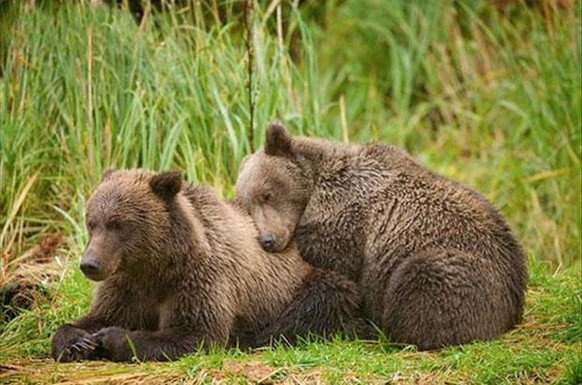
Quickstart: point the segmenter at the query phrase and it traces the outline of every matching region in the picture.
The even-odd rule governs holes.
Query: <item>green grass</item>
[[[143,381],[186,377],[195,382],[255,382],[261,379],[340,382],[467,383],[576,383],[582,381],[581,344],[581,144],[580,1],[572,8],[545,12],[519,4],[500,12],[483,0],[429,2],[359,0],[308,2],[298,10],[283,0],[280,14],[256,6],[252,26],[253,63],[254,143],[250,143],[246,56],[240,2],[201,2],[201,7],[148,16],[140,27],[126,11],[88,5],[87,2],[44,1],[33,10],[19,9],[17,3],[0,2],[0,30],[12,32],[0,35],[0,54],[4,62],[0,90],[0,284],[7,282],[33,262],[41,239],[59,233],[67,240],[48,253],[57,260],[57,277],[42,283],[49,295],[37,295],[31,310],[0,326],[0,360],[16,367],[6,375],[33,383],[85,375],[92,378],[143,373]],[[56,365],[29,360],[46,356],[50,347],[48,335],[59,325],[82,315],[90,301],[91,286],[75,268],[86,241],[83,214],[86,198],[104,170],[110,167],[181,168],[189,179],[210,185],[230,197],[241,158],[262,143],[265,125],[274,118],[284,121],[295,133],[356,142],[382,141],[402,146],[426,166],[470,186],[486,195],[505,215],[530,257],[531,279],[524,325],[498,340],[428,354],[386,344],[340,341],[307,343],[295,349],[278,349],[256,352],[221,351],[191,356],[172,364],[102,365]]]
[[[328,342],[306,342],[293,349],[273,348],[249,352],[217,349],[207,353],[193,354],[173,363],[159,364],[150,363],[125,365],[106,363],[56,364],[49,360],[38,360],[46,357],[50,349],[49,335],[59,325],[83,314],[90,302],[91,286],[76,269],[70,269],[60,282],[53,285],[51,291],[53,296],[4,326],[0,346],[0,362],[6,362],[7,367],[3,379],[17,383],[50,383],[56,377],[63,381],[85,381],[93,384],[106,377],[111,381],[120,381],[127,376],[143,382],[181,380],[196,383],[253,383],[259,380],[308,382],[318,380],[328,383],[384,383],[390,381],[407,384],[420,383],[477,384],[537,384],[544,383],[577,384],[582,380],[580,356],[582,325],[582,293],[579,283],[579,272],[570,269],[556,277],[552,277],[544,266],[531,260],[532,272],[525,319],[519,327],[494,341],[480,342],[433,352],[418,352],[412,347],[395,346],[385,342],[346,341],[339,338]]]

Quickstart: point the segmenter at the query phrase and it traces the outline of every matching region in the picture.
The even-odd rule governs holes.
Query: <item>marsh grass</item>
[[[279,381],[443,383],[580,383],[580,328],[581,129],[580,6],[543,13],[519,3],[500,12],[482,0],[434,2],[330,0],[323,3],[309,2],[299,10],[284,0],[278,8],[255,4],[251,22],[253,57],[254,134],[248,134],[250,120],[247,55],[239,2],[209,2],[202,8],[175,9],[163,14],[147,14],[141,26],[124,10],[91,6],[86,2],[42,2],[46,6],[27,9],[13,5],[0,18],[0,29],[12,31],[0,38],[0,53],[5,55],[0,92],[0,284],[9,281],[30,258],[31,252],[46,235],[61,234],[67,241],[51,252],[59,268],[56,280],[41,283],[49,294],[36,297],[31,310],[1,326],[0,360],[19,368],[18,361],[48,355],[50,334],[58,325],[80,316],[89,306],[91,287],[75,267],[86,240],[83,215],[86,198],[104,170],[111,167],[181,168],[190,180],[211,185],[229,198],[242,156],[263,142],[266,123],[275,118],[284,121],[294,132],[341,141],[385,141],[405,148],[427,167],[475,188],[486,196],[505,214],[530,256],[531,280],[524,325],[498,340],[428,354],[388,344],[342,341],[306,343],[296,349],[274,349],[247,354],[234,350],[192,355],[170,365],[140,364],[125,366],[97,364],[59,366],[42,361],[34,365],[0,374],[0,380],[46,382],[87,376],[86,383],[119,374],[118,381],[142,381],[130,373],[143,373],[144,383],[160,379],[179,383],[184,376],[193,383]]]

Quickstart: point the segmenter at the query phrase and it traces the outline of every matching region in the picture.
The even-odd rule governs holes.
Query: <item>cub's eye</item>
[[[262,203],[266,203],[271,201],[273,197],[272,193],[268,192],[263,192],[261,195],[261,201]]]
[[[105,226],[107,230],[119,230],[122,228],[123,224],[118,220],[111,220],[107,222]]]
[[[86,225],[87,229],[90,231],[91,231],[96,228],[97,224],[96,221],[91,220],[87,220]]]

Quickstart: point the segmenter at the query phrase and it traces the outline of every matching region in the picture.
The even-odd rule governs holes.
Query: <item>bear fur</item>
[[[337,273],[314,268],[302,259],[294,247],[277,254],[266,253],[255,240],[257,233],[251,218],[233,205],[222,200],[209,188],[183,182],[180,172],[153,173],[140,170],[114,170],[106,172],[89,201],[86,214],[86,223],[90,238],[79,267],[87,277],[98,282],[90,312],[75,322],[60,327],[53,338],[52,355],[54,359],[65,362],[82,359],[107,359],[115,361],[129,361],[135,356],[141,360],[170,360],[211,345],[230,346],[237,344],[243,347],[260,346],[279,336],[292,343],[299,336],[306,336],[310,333],[323,336],[338,332],[355,333],[364,321],[357,318],[359,296],[355,285]]]
[[[519,323],[522,316],[527,279],[526,263],[522,249],[503,218],[484,197],[468,188],[425,169],[404,152],[392,146],[380,144],[354,145],[333,143],[317,139],[291,136],[281,124],[274,123],[267,128],[265,147],[244,159],[236,185],[236,201],[252,215],[260,235],[258,240],[266,250],[281,252],[295,239],[304,258],[316,267],[335,270],[358,284],[362,298],[365,315],[393,341],[417,345],[419,349],[426,350],[494,338]]]

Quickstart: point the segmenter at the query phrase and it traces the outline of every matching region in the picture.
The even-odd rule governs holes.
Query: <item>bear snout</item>
[[[85,253],[80,263],[80,268],[84,275],[88,278],[95,281],[99,281],[105,279],[105,272],[100,263],[100,262],[89,253]]]
[[[277,244],[276,242],[276,238],[271,234],[267,234],[259,237],[259,241],[263,249],[269,252],[274,252],[276,249]]]

